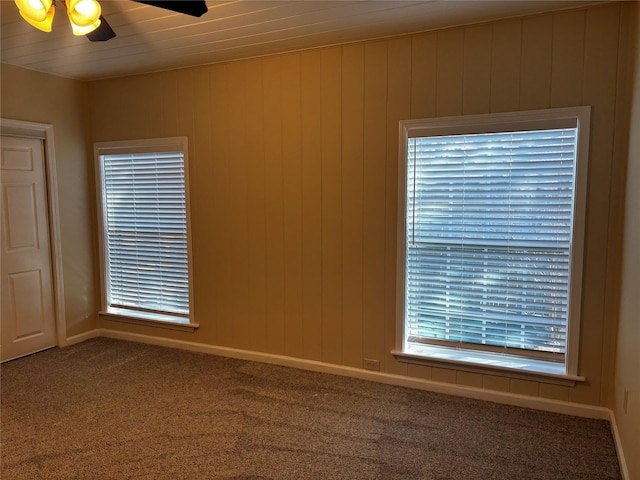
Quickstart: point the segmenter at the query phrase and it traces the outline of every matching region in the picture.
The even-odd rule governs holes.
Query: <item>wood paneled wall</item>
[[[67,338],[97,328],[98,323],[96,307],[95,274],[95,206],[93,202],[94,195],[90,188],[91,168],[87,161],[88,151],[85,147],[85,108],[86,86],[83,82],[46,74],[2,63],[1,93],[0,98],[1,116],[5,118],[53,125],[56,167],[58,186],[57,191],[60,231],[62,250],[64,305]],[[43,101],[42,92],[46,84],[47,98]]]
[[[640,345],[640,219],[640,209],[640,7],[636,2],[634,15],[629,16],[630,25],[635,31],[635,45],[631,47],[634,57],[635,74],[633,78],[633,94],[631,100],[629,150],[626,191],[623,259],[621,286],[621,300],[616,357],[615,386],[610,406],[615,416],[629,473],[628,478],[640,478],[640,353],[638,349]]]
[[[382,371],[517,393],[594,404],[602,404],[611,374],[607,365],[612,352],[614,322],[606,310],[608,292],[605,278],[620,269],[609,257],[619,246],[619,227],[612,199],[618,187],[612,175],[626,160],[614,154],[614,126],[621,82],[621,20],[628,8],[623,4],[608,5],[203,67],[90,83],[91,141],[187,135],[189,139],[195,302],[195,320],[202,325],[194,335],[107,322],[110,328],[175,337],[179,339],[291,356],[362,368],[364,358],[380,360]],[[593,108],[580,368],[589,381],[574,388],[453,370],[398,363],[389,353],[395,344],[398,120],[404,119],[559,107],[590,104]]]

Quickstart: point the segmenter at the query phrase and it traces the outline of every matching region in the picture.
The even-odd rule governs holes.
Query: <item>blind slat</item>
[[[564,354],[566,350],[577,128],[563,128],[550,130],[409,138],[407,146],[407,165],[405,323],[407,336],[415,342],[449,341]]]
[[[113,306],[175,314],[189,314],[189,291],[185,184],[183,152],[162,152],[101,155],[103,164],[104,206],[109,303]]]

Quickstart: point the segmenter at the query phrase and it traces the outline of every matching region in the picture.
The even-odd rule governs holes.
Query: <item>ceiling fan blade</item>
[[[153,1],[145,0],[133,0],[137,2],[181,13],[197,17],[201,16],[208,11],[205,0],[184,0],[182,1],[178,0],[174,1],[160,0]]]
[[[102,41],[106,41],[116,36],[116,34],[103,16],[100,16],[101,23],[99,27],[85,36],[92,42]]]

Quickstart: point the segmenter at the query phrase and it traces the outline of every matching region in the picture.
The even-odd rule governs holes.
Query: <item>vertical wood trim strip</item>
[[[582,99],[583,83],[584,45],[585,25],[585,10],[562,12],[553,16],[553,31],[551,85],[550,106],[553,108],[557,107],[574,106],[580,105]]]
[[[387,42],[374,42],[365,45],[364,136],[364,162],[363,177],[364,207],[363,270],[364,344],[363,353],[366,358],[379,360],[381,370],[386,371],[385,360],[388,354],[384,344],[384,284],[385,227],[384,223],[385,199],[386,130],[387,84]]]
[[[302,148],[302,200],[303,272],[303,338],[304,358],[314,360],[322,360],[322,266],[321,183],[322,170],[321,157],[321,51],[311,51],[301,54],[301,104]]]
[[[551,55],[553,36],[553,19],[551,15],[536,17],[524,18],[522,28],[522,55],[520,81],[520,110],[526,110],[548,108],[550,101],[551,79]]]
[[[266,351],[283,355],[285,348],[284,292],[285,288],[284,269],[285,260],[284,243],[283,143],[282,132],[283,128],[282,87],[282,57],[272,57],[263,59],[263,75],[264,93],[262,98],[264,123],[264,159],[266,247]]]
[[[503,112],[518,111],[520,107],[520,84],[522,37],[522,20],[515,20],[507,22],[502,22],[494,25],[493,30],[491,65],[491,112]]]
[[[341,196],[342,158],[341,144],[342,140],[341,111],[341,48],[324,49],[321,56],[322,68],[321,88],[322,108],[321,118],[322,144],[322,335],[322,359],[329,363],[342,364],[342,200]]]
[[[436,116],[453,116],[462,114],[463,86],[464,38],[464,29],[455,29],[438,32],[437,37],[437,83]]]
[[[303,196],[301,145],[301,77],[300,54],[293,54],[282,57],[282,106],[283,110],[282,133],[284,215],[284,245],[285,259],[284,263],[285,287],[285,355],[304,358],[303,339],[303,260],[302,200]]]
[[[411,118],[431,118],[436,116],[437,82],[437,33],[426,33],[412,36],[411,88]]]
[[[343,269],[342,294],[343,300],[343,364],[362,369],[363,347],[363,177],[364,159],[363,155],[364,129],[364,47],[361,43],[343,47],[342,62],[342,155],[343,159],[342,170],[342,235]]]
[[[490,112],[491,98],[491,64],[493,31],[490,25],[475,26],[464,29],[463,75],[462,92],[462,110],[464,115],[486,113]]]

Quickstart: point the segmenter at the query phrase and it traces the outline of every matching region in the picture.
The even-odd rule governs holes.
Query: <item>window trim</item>
[[[513,377],[523,375],[550,379],[554,383],[563,379],[573,382],[586,380],[578,374],[582,285],[587,193],[587,174],[589,153],[590,106],[581,106],[553,109],[406,120],[399,121],[398,164],[398,198],[396,296],[396,339],[395,348],[391,353],[400,361],[440,366],[447,366],[459,369],[486,370],[504,373],[512,372]],[[434,135],[447,135],[459,133],[485,133],[547,128],[562,128],[567,126],[578,127],[578,133],[575,170],[575,196],[573,220],[573,238],[571,246],[570,286],[568,306],[567,338],[564,369],[561,373],[530,369],[511,365],[514,356],[509,356],[509,362],[501,363],[499,358],[504,354],[495,354],[492,361],[465,361],[467,351],[444,347],[452,355],[417,355],[407,352],[405,334],[405,303],[406,241],[407,143],[409,138],[418,137],[427,133]]]
[[[188,138],[184,136],[174,137],[102,142],[94,142],[94,150],[97,202],[97,210],[100,274],[100,296],[101,300],[99,315],[105,319],[185,331],[193,331],[200,326],[194,322],[192,241],[191,228],[190,199],[189,165],[188,156]],[[166,314],[141,313],[110,310],[107,303],[107,293],[108,283],[107,276],[105,230],[105,218],[103,197],[104,185],[103,164],[100,158],[102,155],[136,153],[170,152],[171,151],[182,151],[184,158],[184,180],[186,211],[188,284],[189,288],[189,316],[177,316]]]

